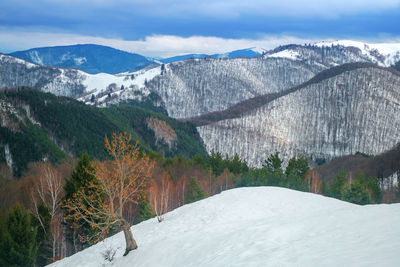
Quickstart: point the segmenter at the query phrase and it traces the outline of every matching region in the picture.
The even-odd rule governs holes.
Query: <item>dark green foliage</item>
[[[133,138],[137,140],[141,140],[142,147],[148,151],[152,150],[161,152],[164,157],[173,157],[179,155],[190,157],[199,154],[205,157],[207,155],[195,126],[191,123],[187,122],[180,122],[165,115],[129,105],[122,105],[100,110],[121,129],[129,133],[134,133]],[[176,145],[170,149],[169,149],[167,145],[157,144],[154,132],[147,127],[147,119],[151,117],[163,121],[173,129],[178,138]]]
[[[10,112],[9,117],[14,123],[18,129],[17,130],[0,126],[0,146],[9,145],[13,160],[13,174],[18,177],[26,170],[29,163],[47,159],[54,163],[58,162],[69,155],[77,157],[87,152],[94,158],[101,160],[109,158],[104,148],[104,136],[110,136],[114,132],[126,132],[132,135],[134,142],[139,141],[140,145],[146,152],[157,151],[162,152],[165,157],[172,157],[180,154],[189,157],[199,154],[206,158],[206,153],[198,133],[194,125],[188,122],[183,123],[164,115],[130,105],[124,105],[107,108],[97,108],[67,97],[59,97],[28,88],[22,88],[0,92],[0,98],[9,103],[19,112],[18,117]],[[175,146],[170,149],[160,141],[157,145],[154,132],[147,127],[146,120],[151,117],[164,121],[176,132],[178,138]],[[22,106],[29,106],[30,114],[39,124],[33,124]],[[4,153],[0,153],[0,162],[6,162]]]
[[[368,192],[361,183],[357,182],[354,183],[345,185],[342,191],[342,200],[353,203],[363,205],[371,203],[371,200],[369,196]]]
[[[342,191],[346,183],[346,177],[347,175],[344,169],[341,169],[335,178],[334,183],[333,183],[328,191],[328,196],[335,197],[333,198],[341,199],[342,195]]]
[[[141,195],[138,201],[138,215],[136,221],[136,223],[140,223],[141,222],[155,217],[155,213],[154,213],[152,208],[147,198],[142,194]]]
[[[76,192],[87,184],[91,182],[96,182],[95,171],[94,167],[92,165],[89,155],[86,153],[84,153],[79,160],[74,170],[71,175],[71,178],[67,179],[64,187],[65,196],[64,199],[72,198]]]
[[[303,156],[297,156],[299,157],[294,157],[290,159],[286,168],[285,173],[287,176],[291,174],[304,178],[306,174],[309,169],[308,160]]]
[[[196,165],[200,166],[204,169],[208,168],[207,167],[207,165],[206,161],[202,155],[198,154],[194,155],[191,159],[191,161],[192,165]]]
[[[225,165],[222,156],[220,152],[216,152],[216,154],[212,149],[211,154],[208,159],[208,163],[214,174],[214,175],[219,176],[224,171]]]
[[[304,156],[300,156],[298,157],[294,157],[289,160],[288,165],[286,168],[285,172],[286,176],[286,186],[289,188],[305,191],[308,189],[307,184],[305,180],[305,176],[307,172],[309,169],[308,161]]]
[[[36,216],[31,216],[32,225],[37,228],[37,233],[36,240],[39,245],[36,257],[36,265],[40,266],[44,266],[47,264],[47,260],[52,257],[52,250],[49,238],[50,231],[51,217],[49,210],[44,204],[40,204],[37,209],[40,220]]]
[[[275,152],[275,154],[271,154],[265,161],[264,160],[263,167],[273,172],[280,171],[282,170],[282,161],[279,156],[279,152]]]
[[[212,151],[210,156],[208,156],[208,167],[212,169],[214,175],[217,176],[221,175],[225,169],[228,169],[231,173],[235,174],[239,174],[247,172],[249,169],[246,162],[245,161],[240,159],[238,155],[236,154],[231,158],[227,155],[226,154],[224,159],[220,152],[216,152]]]
[[[189,181],[189,183],[185,199],[185,203],[187,204],[190,203],[203,199],[207,197],[207,194],[203,191],[199,182],[193,177],[191,177]]]
[[[2,144],[8,144],[13,160],[13,172],[15,176],[19,177],[26,168],[29,162],[41,161],[42,159],[46,157],[52,162],[56,162],[66,157],[66,154],[48,138],[46,134],[41,128],[36,125],[34,125],[28,121],[26,124],[20,124],[20,132],[12,132],[10,129],[0,126],[0,139]],[[5,158],[2,154],[1,160],[5,163]]]
[[[125,102],[126,104],[152,111],[158,113],[168,116],[168,113],[164,107],[160,106],[155,106],[154,103],[161,102],[162,100],[156,93],[152,92],[147,96],[144,96],[139,90],[138,95],[142,95],[142,96],[140,101],[134,99],[130,99]]]
[[[88,188],[90,184],[94,185],[99,184],[95,176],[95,170],[91,163],[89,155],[85,152],[79,160],[73,172],[72,173],[71,178],[67,179],[64,188],[65,195],[61,206],[64,210],[64,216],[66,219],[66,223],[69,227],[69,230],[74,229],[75,235],[86,236],[90,237],[94,234],[92,228],[88,224],[88,223],[82,220],[78,221],[73,221],[73,213],[68,212],[68,209],[62,206],[67,203],[69,199],[72,199],[76,197],[75,195],[78,191],[82,191],[86,195],[93,197],[94,200],[93,203],[101,203],[103,198],[103,193],[99,191],[93,192],[93,190]],[[77,242],[77,236],[71,236],[76,239],[75,242]],[[79,245],[83,246],[85,242],[83,242]]]
[[[366,178],[365,174],[359,173],[354,179],[349,179],[349,183],[346,183],[347,174],[342,168],[337,175],[333,183],[329,189],[326,187],[322,193],[335,198],[361,205],[376,203],[380,203],[382,196],[381,190],[379,186],[378,179],[371,177]]]
[[[374,156],[358,151],[354,154],[356,155],[360,155],[367,158],[371,158]]]
[[[294,157],[290,159],[287,167],[285,172],[283,172],[282,167],[282,161],[279,157],[279,152],[270,155],[263,166],[263,168],[257,169],[251,169],[247,172],[244,172],[240,178],[235,180],[235,184],[238,186],[278,186],[290,188],[303,191],[307,191],[308,188],[305,179],[305,175],[309,168],[307,159],[302,156],[297,157],[299,158]]]
[[[34,266],[34,263],[38,246],[36,238],[37,233],[37,229],[31,225],[31,218],[29,213],[24,210],[21,206],[18,204],[9,211],[7,219],[5,223],[1,223],[0,228],[1,228],[0,233],[2,237],[0,241],[0,266]]]
[[[236,185],[240,187],[251,186],[278,186],[282,184],[283,184],[283,178],[284,177],[275,175],[274,173],[269,170],[265,168],[262,168],[258,169],[251,169],[247,172],[243,173],[241,177],[235,181]]]

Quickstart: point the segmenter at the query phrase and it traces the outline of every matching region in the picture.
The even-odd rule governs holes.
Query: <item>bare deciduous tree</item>
[[[95,184],[91,183],[86,186],[87,190],[80,190],[73,198],[66,201],[65,206],[74,216],[74,220],[82,219],[88,223],[97,234],[93,236],[93,242],[103,239],[113,225],[119,224],[124,233],[126,244],[125,255],[138,247],[130,229],[130,225],[123,216],[123,212],[124,206],[128,203],[138,204],[139,194],[146,191],[151,181],[154,162],[145,153],[140,151],[138,144],[131,144],[132,137],[125,134],[117,134],[113,133],[111,142],[105,137],[105,146],[107,151],[113,160],[105,162],[98,162],[96,165],[96,177],[100,184]]]
[[[170,177],[166,171],[163,171],[161,175],[161,180],[159,184],[153,181],[150,191],[150,193],[151,203],[157,216],[158,222],[162,222],[164,219],[164,214],[168,211],[169,207],[169,204],[171,189]]]
[[[62,229],[60,221],[63,218],[59,208],[59,204],[61,200],[63,191],[63,179],[59,172],[48,163],[41,165],[38,173],[39,177],[37,184],[34,187],[31,192],[33,208],[32,211],[34,215],[38,220],[46,235],[49,234],[52,250],[52,257],[55,258],[60,252],[60,248],[62,240]],[[50,233],[46,233],[46,227],[39,213],[38,207],[41,202],[48,210],[50,214]]]

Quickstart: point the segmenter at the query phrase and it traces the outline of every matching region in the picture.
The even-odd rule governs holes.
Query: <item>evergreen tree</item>
[[[220,152],[217,152],[211,151],[211,155],[209,157],[209,165],[211,168],[214,174],[214,175],[219,176],[224,171],[225,167],[224,161]]]
[[[308,159],[303,156],[298,156],[300,157],[293,157],[289,160],[288,165],[285,171],[285,172],[287,176],[291,174],[293,174],[303,179],[304,179],[306,174],[309,169]]]
[[[190,203],[203,199],[207,197],[207,194],[203,191],[199,182],[193,177],[191,177],[189,181],[189,183],[187,191],[185,200],[186,204]]]
[[[65,208],[65,204],[70,200],[74,199],[77,192],[80,190],[84,189],[85,192],[93,190],[86,187],[90,184],[99,184],[96,178],[95,173],[95,169],[92,165],[89,155],[86,153],[81,156],[78,162],[76,167],[73,172],[70,179],[67,179],[64,187],[65,195],[61,206],[64,210],[64,216],[66,219],[66,223],[73,232],[68,235],[72,237],[73,246],[76,252],[85,246],[87,242],[83,240],[78,238],[85,236],[90,237],[93,233],[93,231],[89,224],[81,219],[82,220],[72,220],[66,218],[74,218],[73,214]],[[93,192],[99,200],[102,198],[101,192]]]
[[[47,260],[52,257],[52,249],[49,238],[50,231],[51,217],[49,210],[42,202],[38,207],[38,213],[40,220],[36,216],[31,216],[32,225],[37,228],[36,240],[39,245],[36,258],[36,265],[40,266],[44,266],[47,264]]]
[[[282,159],[280,159],[278,150],[275,154],[271,154],[264,162],[262,166],[265,168],[266,168],[272,172],[282,172]]]
[[[0,266],[34,266],[35,259],[38,246],[36,238],[37,232],[37,228],[32,226],[30,214],[23,209],[23,207],[18,204],[10,210],[5,224],[1,222],[0,230],[2,237],[0,241]]]
[[[334,182],[330,188],[329,192],[329,196],[339,199],[341,199],[342,195],[342,190],[345,185],[346,181],[346,177],[347,175],[344,169],[341,169],[337,175],[336,176]]]
[[[146,196],[142,193],[138,201],[138,209],[139,209],[137,218],[136,223],[138,223],[155,217],[155,215],[151,206]]]
[[[371,200],[367,189],[359,182],[354,182],[354,183],[346,185],[344,187],[342,191],[342,200],[361,205],[365,205],[371,203]]]

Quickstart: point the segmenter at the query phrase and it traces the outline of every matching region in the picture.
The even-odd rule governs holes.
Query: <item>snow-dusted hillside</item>
[[[280,151],[282,156],[287,160],[298,153],[313,159],[330,159],[344,155],[353,154],[358,151],[369,154],[376,155],[394,147],[400,141],[400,73],[386,69],[370,66],[346,71],[334,76],[306,86],[276,99],[256,109],[250,108],[239,117],[232,119],[227,119],[199,127],[198,130],[205,144],[208,151],[214,150],[232,156],[236,153],[253,166],[259,166],[268,156],[276,151]]]
[[[285,59],[265,59],[258,57],[256,58],[216,59],[211,58],[203,59],[195,59],[172,63],[166,65],[166,72],[162,75],[157,76],[147,84],[147,88],[161,97],[164,102],[169,115],[176,118],[186,118],[214,111],[222,110],[244,100],[263,94],[282,91],[306,81],[312,77],[318,72],[326,68],[321,66],[305,64],[302,62]]]
[[[146,80],[151,79],[155,76],[160,74],[160,67],[141,70],[136,72],[113,75],[104,73],[94,74],[89,74],[76,69],[52,67],[44,66],[33,64],[23,60],[9,56],[0,54],[0,89],[5,87],[12,88],[23,86],[27,86],[57,95],[74,97],[92,104],[91,99],[93,94],[98,105],[106,103],[114,103],[127,98],[134,99],[150,93],[144,89],[144,84]]]
[[[326,267],[349,266],[369,266],[392,267],[398,265],[398,249],[400,245],[400,228],[397,224],[400,220],[400,204],[360,206],[313,194],[300,192],[287,189],[270,187],[233,189],[195,203],[183,206],[165,215],[165,221],[159,224],[155,218],[132,227],[133,233],[139,245],[138,249],[129,253],[126,257],[122,257],[125,247],[123,234],[120,233],[102,242],[72,256],[50,265],[54,267],[68,266],[81,267],[100,266],[174,267],[221,266],[322,266]],[[109,248],[117,249],[114,261],[110,263],[103,259],[102,253]]]
[[[282,46],[270,51],[266,51],[265,58],[288,58],[294,60],[313,62],[315,64],[320,64],[328,66],[333,66],[350,62],[366,62],[375,63],[381,66],[388,67],[393,65],[400,60],[400,43],[383,43],[371,44],[357,41],[347,40],[338,40],[340,41],[328,42],[321,42],[310,45],[290,45]]]

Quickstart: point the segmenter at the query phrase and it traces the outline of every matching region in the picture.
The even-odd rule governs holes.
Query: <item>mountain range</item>
[[[233,156],[236,152],[252,166],[259,166],[268,155],[278,150],[286,160],[294,155],[302,154],[315,161],[326,160],[358,152],[376,154],[392,148],[399,142],[400,86],[399,73],[389,66],[398,66],[400,58],[400,44],[369,44],[352,41],[339,41],[302,45],[285,45],[269,51],[257,49],[244,49],[260,55],[253,57],[235,57],[232,53],[226,56],[192,56],[173,59],[185,59],[139,70],[134,72],[129,71],[114,75],[102,73],[94,75],[73,69],[37,65],[6,55],[0,55],[0,87],[30,86],[47,92],[74,97],[91,105],[106,106],[134,99],[136,101],[146,100],[166,111],[172,117],[195,123],[208,151],[218,151]]]

